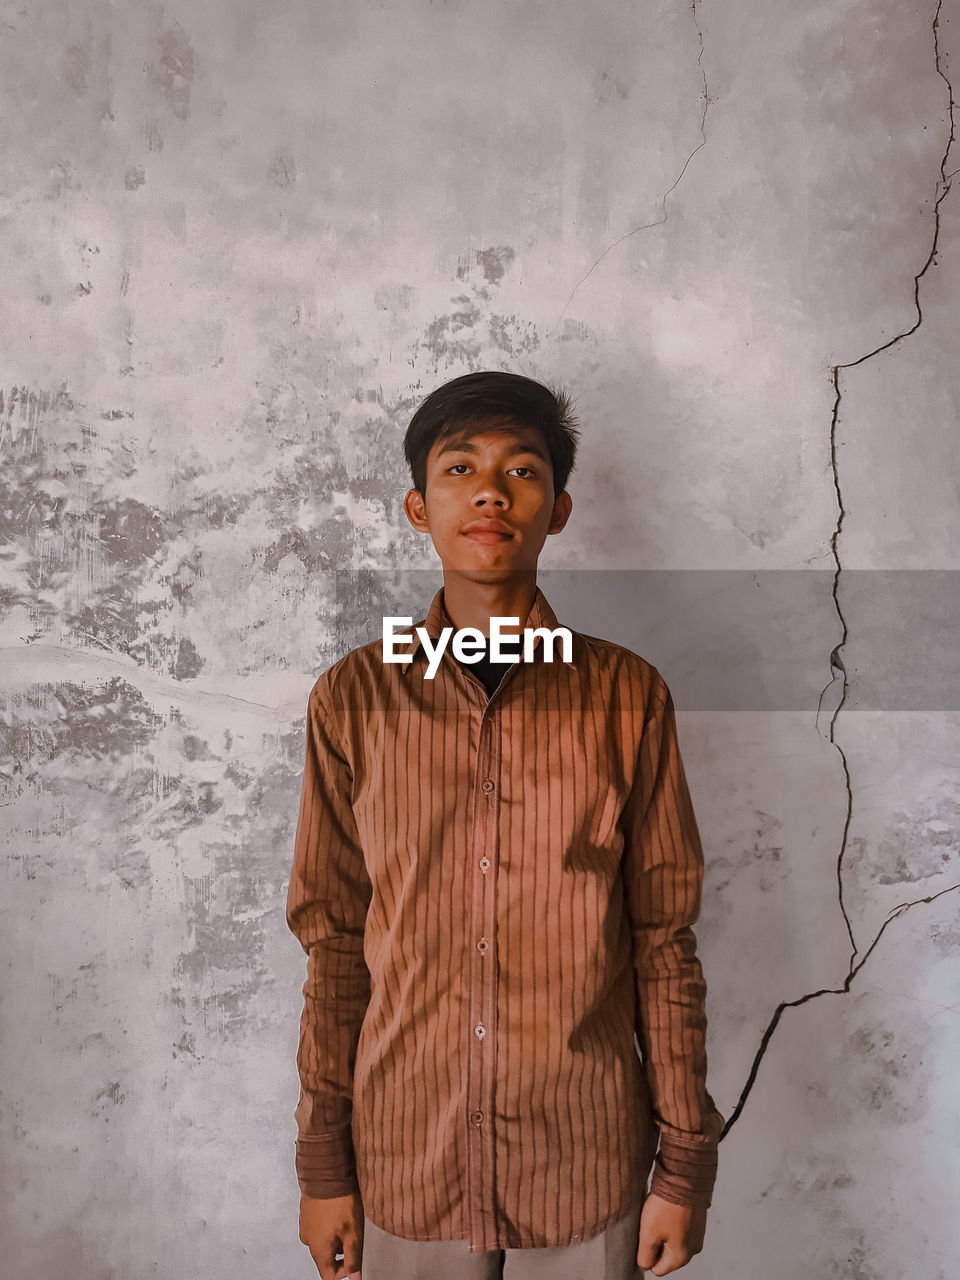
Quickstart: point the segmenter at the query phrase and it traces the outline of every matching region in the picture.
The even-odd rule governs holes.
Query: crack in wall
[[[923,315],[920,300],[920,282],[936,258],[940,232],[940,206],[951,189],[951,181],[960,169],[947,174],[946,166],[955,137],[955,101],[951,80],[944,72],[940,44],[940,22],[943,0],[938,0],[932,24],[935,69],[947,87],[948,101],[949,135],[940,161],[937,194],[933,207],[934,227],[930,252],[914,280],[914,304],[917,317],[911,326],[855,360],[831,366],[831,379],[835,394],[830,426],[830,459],[838,509],[837,520],[830,540],[835,566],[831,596],[842,627],[841,638],[828,655],[832,676],[819,695],[817,718],[825,692],[839,679],[841,693],[829,723],[829,741],[839,752],[843,768],[846,793],[846,811],[837,860],[838,900],[852,948],[848,973],[841,987],[821,989],[778,1005],[764,1033],[736,1107],[724,1125],[722,1139],[741,1113],[758,1073],[762,1059],[785,1009],[798,1006],[826,994],[845,994],[891,922],[916,905],[930,903],[944,894],[960,890],[960,882],[934,894],[899,905],[891,911],[858,963],[854,963],[858,949],[843,897],[842,871],[853,807],[853,794],[846,755],[834,735],[835,722],[846,697],[847,673],[840,653],[848,634],[847,622],[840,606],[838,591],[841,565],[837,544],[846,511],[841,494],[836,446],[836,433],[842,397],[840,370],[853,368],[866,362],[913,334],[922,325]]]
[[[628,239],[642,231],[665,224],[668,217],[666,203],[668,198],[678,186],[694,156],[707,142],[705,127],[706,117],[710,101],[706,77],[702,62],[704,50],[703,35],[697,17],[697,6],[702,0],[691,0],[690,9],[699,44],[697,64],[701,74],[703,107],[699,127],[701,140],[688,155],[675,181],[660,198],[662,217],[648,223],[637,226],[624,233],[604,249],[572,289],[550,334],[551,338],[555,334],[577,292],[608,254]]]
[[[823,988],[788,1001],[783,1001],[778,1005],[764,1034],[739,1100],[723,1128],[721,1139],[726,1135],[741,1113],[757,1076],[761,1061],[785,1009],[799,1006],[827,994],[847,994],[854,979],[879,942],[888,925],[912,908],[922,904],[928,904],[947,894],[960,891],[960,881],[935,893],[897,906],[887,916],[874,939],[857,964],[852,966],[841,987]]]

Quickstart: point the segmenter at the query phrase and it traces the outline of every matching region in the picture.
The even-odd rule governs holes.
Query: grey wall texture
[[[585,425],[568,530],[548,543],[545,568],[830,572],[818,606],[784,601],[777,625],[803,631],[803,661],[822,675],[823,697],[792,709],[680,707],[680,737],[708,860],[699,938],[709,989],[711,1089],[729,1122],[705,1250],[685,1271],[693,1277],[938,1279],[956,1275],[960,1040],[960,762],[957,706],[889,709],[844,703],[862,614],[845,595],[844,571],[957,569],[960,236],[954,94],[960,2],[701,0],[691,3],[433,0],[198,0],[193,4],[2,4],[0,549],[3,875],[0,903],[0,1266],[12,1280],[310,1277],[315,1268],[298,1240],[293,1117],[303,956],[282,919],[301,775],[305,697],[316,675],[343,651],[337,612],[342,571],[435,567],[434,553],[403,519],[402,431],[417,400],[441,381],[476,367],[508,368],[568,386]],[[653,617],[641,651],[672,680],[671,649]]]

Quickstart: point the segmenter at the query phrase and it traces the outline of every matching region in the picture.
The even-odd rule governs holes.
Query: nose
[[[508,507],[510,503],[510,495],[505,478],[499,472],[491,470],[479,473],[477,485],[472,498],[473,505],[480,507],[487,505],[501,509]]]

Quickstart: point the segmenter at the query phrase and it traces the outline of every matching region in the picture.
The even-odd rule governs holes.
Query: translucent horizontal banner
[[[656,666],[669,684],[677,709],[728,710],[803,710],[817,707],[831,681],[830,704],[838,702],[842,673],[830,660],[835,648],[846,678],[844,709],[933,711],[960,710],[960,659],[956,641],[960,619],[960,570],[843,570],[833,600],[834,570],[543,570],[536,579],[562,626],[626,646]],[[334,626],[337,655],[381,637],[384,616],[410,616],[419,623],[443,580],[439,570],[361,570],[337,571]]]

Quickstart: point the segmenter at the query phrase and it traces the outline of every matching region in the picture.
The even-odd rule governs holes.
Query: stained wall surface
[[[3,283],[0,442],[0,823],[4,844],[0,898],[0,1237],[7,1273],[16,1280],[308,1276],[316,1271],[299,1241],[293,1160],[296,1036],[305,959],[283,922],[310,684],[373,606],[384,570],[436,568],[435,556],[403,518],[402,433],[419,396],[472,368],[508,368],[570,387],[584,426],[571,522],[542,560],[553,570],[712,570],[718,599],[728,571],[819,573],[827,585],[812,608],[802,590],[770,619],[822,677],[823,697],[787,706],[705,706],[678,693],[680,737],[708,860],[699,941],[709,988],[711,1089],[728,1120],[705,1251],[686,1268],[690,1277],[951,1277],[960,1249],[954,1199],[960,1181],[958,703],[855,701],[867,629],[844,572],[959,567],[956,333],[960,254],[953,120],[959,5],[879,1],[623,3],[338,0],[126,5],[3,5],[0,263]],[[674,683],[664,609],[646,618],[642,651]],[[749,643],[740,664],[716,657],[715,685],[754,671]],[[910,631],[895,650],[897,673],[912,674]]]

